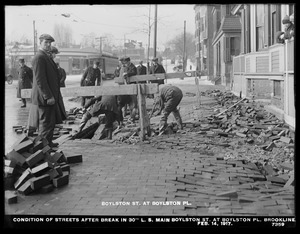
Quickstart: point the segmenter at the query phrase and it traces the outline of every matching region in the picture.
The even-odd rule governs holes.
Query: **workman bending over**
[[[174,116],[177,123],[179,129],[182,129],[182,120],[179,111],[177,107],[181,101],[183,96],[181,89],[175,86],[168,85],[161,88],[159,94],[154,100],[154,105],[158,105],[159,109],[158,113],[159,115],[162,111],[162,116],[160,122],[159,128],[160,132],[162,132],[166,129],[167,125],[167,121],[168,117],[172,111]]]
[[[87,121],[93,117],[99,116],[101,114],[105,114],[106,120],[105,127],[108,131],[108,138],[110,139],[112,138],[112,134],[113,126],[114,121],[118,121],[119,125],[122,120],[122,116],[119,111],[117,100],[117,96],[111,95],[105,95],[101,96],[98,96],[92,99],[91,102],[88,103],[83,107],[87,109],[90,105],[92,107],[91,108],[85,112],[80,122],[78,132],[81,132],[85,125],[86,125]]]

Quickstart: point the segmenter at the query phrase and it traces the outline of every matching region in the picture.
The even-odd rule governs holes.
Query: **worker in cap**
[[[156,57],[152,59],[153,63],[149,70],[150,72],[148,73],[153,74],[157,74],[166,73],[164,67],[160,64],[158,62],[158,58]],[[164,84],[164,79],[159,79],[161,80],[155,80],[150,82],[152,83],[156,83],[159,84],[157,85]]]
[[[50,57],[51,55],[52,59],[55,59],[56,55],[60,53],[58,49],[54,46],[51,46],[50,51]]]
[[[46,139],[48,142],[50,147],[57,147],[58,143],[53,143],[53,137],[54,129],[56,124],[61,124],[67,117],[63,100],[60,90],[58,79],[59,79],[58,74],[57,67],[55,66],[50,54],[51,44],[54,40],[53,37],[48,34],[43,34],[39,37],[40,47],[32,61],[33,77],[33,82],[31,98],[32,102],[30,108],[28,121],[29,129],[37,128],[39,131],[39,136]]]
[[[154,99],[154,103],[153,105],[158,108],[157,116],[158,115],[162,112],[162,116],[160,122],[159,129],[160,133],[164,132],[167,126],[167,122],[168,116],[172,113],[177,123],[178,128],[181,130],[183,129],[182,122],[181,116],[177,107],[180,103],[183,97],[183,95],[182,90],[177,87],[172,85],[168,85],[161,88],[158,96]],[[153,110],[155,109],[154,107]]]
[[[21,100],[23,104],[21,107],[21,108],[25,108],[26,106],[26,99],[21,97],[21,90],[24,89],[31,89],[32,87],[33,77],[33,73],[32,69],[28,67],[25,63],[25,59],[22,57],[21,56],[18,60],[19,63],[19,67],[17,71],[18,75],[18,81],[17,94],[17,98],[20,98],[20,102]]]
[[[51,35],[47,34],[43,34],[39,37],[40,41],[43,40],[47,40],[51,42],[54,42],[55,41],[53,37]]]

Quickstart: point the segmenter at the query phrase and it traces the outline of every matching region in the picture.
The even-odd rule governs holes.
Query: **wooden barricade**
[[[145,134],[150,135],[150,119],[147,112],[146,107],[146,97],[150,94],[154,94],[159,92],[158,84],[135,84],[121,85],[125,83],[123,77],[119,78],[115,78],[115,82],[119,84],[114,86],[89,86],[64,88],[60,88],[61,93],[63,97],[71,97],[88,96],[111,95],[137,95],[138,97],[139,120],[140,124],[140,139],[143,140],[145,139]],[[195,71],[187,71],[189,72],[171,73],[160,74],[142,75],[134,76],[127,78],[127,83],[132,82],[147,81],[163,79],[171,79],[178,78],[191,77],[195,76]],[[31,89],[22,89],[21,94],[22,98],[31,98]]]

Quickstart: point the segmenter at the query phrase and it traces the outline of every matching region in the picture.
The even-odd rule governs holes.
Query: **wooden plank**
[[[185,72],[167,73],[156,74],[138,75],[130,77],[127,78],[127,82],[131,82],[148,81],[154,80],[169,79],[182,78],[189,77],[193,77],[197,74],[196,73],[195,71],[188,71],[190,72]],[[124,84],[124,79],[121,77],[119,77],[114,79],[115,81],[115,83]]]
[[[136,84],[132,84],[130,85],[126,85],[104,86],[93,86],[79,87],[61,88],[61,93],[63,97],[69,97],[88,96],[109,95],[137,95],[137,86]],[[146,90],[146,94],[151,94],[158,93],[158,88],[157,84],[147,84]],[[22,88],[21,93],[22,98],[31,98],[31,89],[23,89]]]
[[[149,117],[147,113],[146,106],[146,86],[145,84],[141,84],[139,85],[138,86],[138,104],[140,120],[140,139],[143,141],[145,138],[145,134],[147,130],[148,126],[150,126],[150,122]]]

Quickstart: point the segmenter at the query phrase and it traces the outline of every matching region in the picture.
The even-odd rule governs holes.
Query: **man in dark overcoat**
[[[140,61],[138,66],[137,67],[137,75],[146,75],[147,74],[147,70],[146,66],[143,65],[143,61]]]
[[[99,61],[94,61],[93,64],[93,66],[89,66],[85,71],[82,77],[80,82],[80,86],[95,86],[97,83],[97,87],[101,85],[101,72],[99,67],[100,63]],[[95,96],[82,96],[81,99],[81,106],[84,107],[87,100],[92,98]]]
[[[51,48],[51,44],[54,40],[53,37],[48,34],[42,34],[39,39],[40,41],[40,48],[39,50],[33,59],[32,63],[33,67],[33,73],[32,102],[31,109],[29,115],[29,128],[34,127],[39,129],[39,135],[42,137],[47,139],[50,147],[54,147],[59,144],[52,142],[55,124],[59,124],[66,119],[66,114],[62,96],[61,95],[58,76],[59,76],[57,67],[52,58],[50,50]]]
[[[158,62],[158,58],[153,58],[152,61],[153,63],[149,70],[151,71],[148,73],[153,74],[166,73],[164,67],[160,64]],[[161,80],[155,80],[150,82],[152,83],[156,83],[160,85],[160,84],[164,84],[164,79],[159,79]]]
[[[135,121],[135,117],[138,110],[138,105],[137,96],[135,95],[122,95],[118,97],[118,100],[121,106],[121,109],[124,108],[123,112],[125,116],[126,115],[127,105],[129,106],[130,110],[130,121],[133,122]],[[120,76],[118,77],[122,77],[126,82],[126,84],[134,84],[137,82],[127,82],[128,77],[134,76],[137,75],[137,69],[133,63],[131,63],[130,57],[125,56],[120,59],[122,66],[120,70]]]
[[[26,99],[21,97],[21,90],[24,89],[28,89],[32,88],[33,77],[33,73],[31,68],[28,67],[25,63],[25,62],[24,58],[20,58],[19,61],[19,68],[17,72],[18,72],[18,83],[17,94],[17,98],[20,98],[23,103],[24,104],[20,107],[22,108],[26,107]]]

